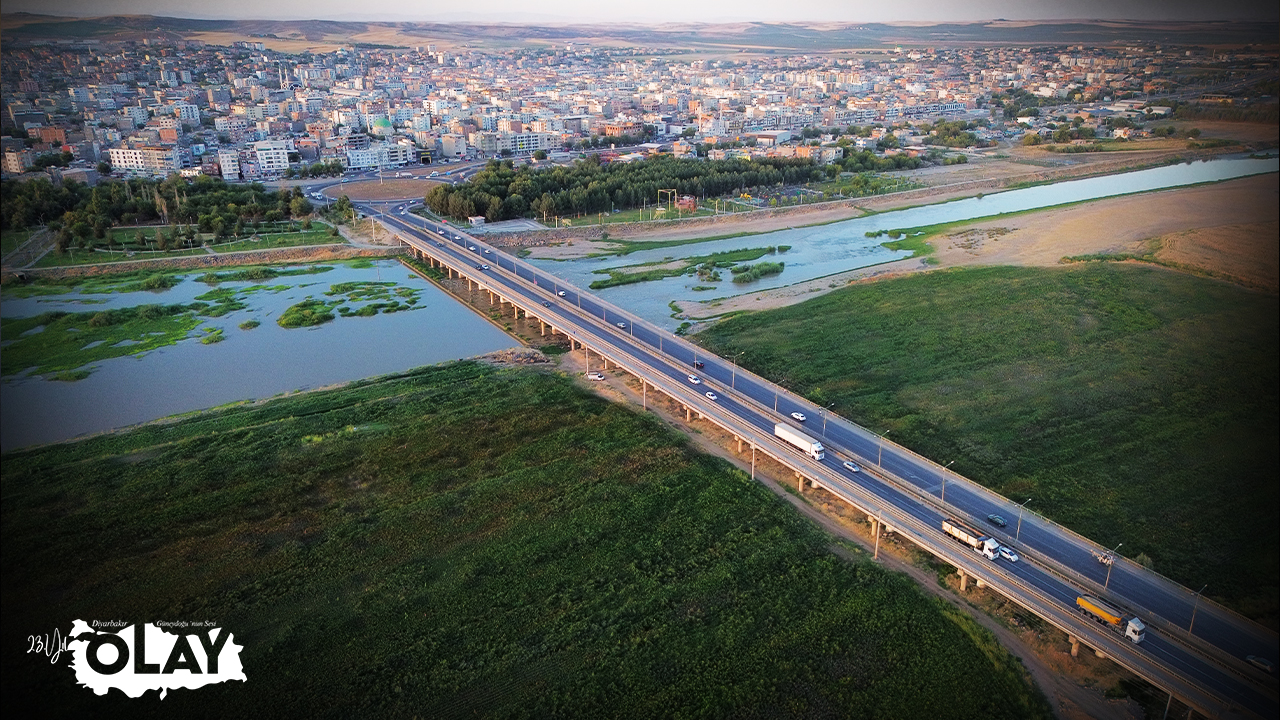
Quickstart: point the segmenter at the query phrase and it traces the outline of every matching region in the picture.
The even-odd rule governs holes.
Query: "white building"
[[[284,173],[289,168],[288,147],[285,141],[261,141],[253,143],[253,147],[261,173],[267,175]]]
[[[218,161],[223,179],[229,181],[235,181],[240,179],[240,166],[238,153],[234,151],[220,151],[218,154]]]
[[[195,105],[184,103],[178,103],[173,106],[174,115],[180,120],[178,121],[198,124],[200,121],[200,113],[199,108]]]
[[[141,126],[145,125],[149,117],[149,113],[146,108],[138,106],[128,106],[121,109],[121,114],[130,117],[136,126]]]
[[[368,149],[348,150],[347,155],[347,166],[351,169],[370,169],[398,167],[408,164],[414,160],[413,147],[406,145],[383,143],[372,144]]]
[[[176,149],[160,147],[139,147],[137,148],[113,148],[108,151],[111,166],[114,170],[132,173],[164,176],[181,169],[180,161]]]

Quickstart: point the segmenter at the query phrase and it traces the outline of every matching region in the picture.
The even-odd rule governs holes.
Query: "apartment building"
[[[134,174],[145,175],[166,176],[181,169],[179,154],[176,148],[166,147],[143,146],[134,148],[113,148],[108,150],[109,162],[114,170]]]
[[[286,141],[272,140],[254,142],[253,148],[260,172],[265,175],[280,174],[288,170],[289,164],[289,149]]]

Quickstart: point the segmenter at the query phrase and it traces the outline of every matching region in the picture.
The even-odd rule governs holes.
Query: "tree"
[[[548,157],[546,151],[539,149],[533,153],[533,158],[536,160],[544,160]]]
[[[102,161],[97,163],[96,169],[99,174],[100,175],[105,177],[110,175],[112,171],[112,167],[107,161]]]
[[[313,212],[313,206],[311,202],[304,197],[294,197],[290,203],[290,209],[292,217],[301,217],[309,215]]]

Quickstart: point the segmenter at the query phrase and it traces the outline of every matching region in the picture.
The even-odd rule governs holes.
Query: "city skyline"
[[[889,6],[879,3],[832,0],[800,0],[783,6],[758,0],[716,0],[693,7],[671,0],[657,0],[646,4],[644,13],[606,8],[587,0],[557,0],[529,12],[527,4],[504,0],[487,3],[483,11],[425,11],[412,0],[388,0],[372,11],[353,12],[350,5],[340,0],[313,0],[304,3],[294,0],[273,4],[269,13],[252,0],[228,0],[218,5],[219,14],[208,13],[206,4],[189,0],[14,0],[6,4],[6,14],[17,12],[76,17],[134,14],[201,19],[336,20],[451,22],[640,22],[657,24],[675,22],[914,22],[979,22],[997,19],[1028,21],[1076,19],[1145,20],[1149,21],[1228,20],[1275,21],[1280,15],[1276,4],[1250,0],[1228,0],[1210,5],[1190,0],[1155,2],[1148,0],[1039,0],[1027,3],[1016,0],[981,0],[960,4],[929,0],[910,0]]]

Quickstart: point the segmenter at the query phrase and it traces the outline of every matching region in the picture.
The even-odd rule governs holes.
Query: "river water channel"
[[[536,266],[584,289],[592,282],[604,278],[597,270],[742,249],[789,245],[787,252],[763,256],[761,260],[786,262],[783,273],[740,285],[733,283],[729,271],[722,270],[723,281],[711,284],[688,275],[603,289],[596,292],[605,299],[660,326],[673,329],[682,321],[672,318],[669,303],[674,300],[704,301],[784,286],[908,257],[911,252],[889,250],[881,245],[887,238],[868,238],[865,233],[946,223],[1114,196],[1276,172],[1280,165],[1276,157],[1264,158],[1233,158],[1199,161],[1113,175],[1069,181],[868,216],[820,226],[784,230],[743,237],[634,252],[628,255],[578,259],[573,261],[531,260]],[[693,287],[715,285],[712,291],[693,291]]]
[[[364,268],[336,264],[327,272],[252,282],[222,282],[219,288],[235,288],[264,283],[287,290],[254,292],[245,298],[248,308],[206,320],[189,339],[137,356],[124,356],[92,363],[89,377],[72,383],[27,376],[7,377],[0,385],[0,449],[6,451],[33,444],[52,442],[226,403],[318,387],[491,352],[518,344],[502,331],[396,261],[379,260]],[[333,284],[363,281],[395,281],[399,286],[418,290],[416,309],[367,317],[341,317],[316,327],[285,329],[275,322],[285,309],[309,296],[323,298]],[[0,307],[3,317],[32,317],[48,311],[84,312],[149,304],[191,303],[211,287],[195,280],[198,271],[166,291],[98,294],[73,293],[25,299],[4,299]],[[225,341],[203,345],[198,338],[208,328],[222,328]],[[251,330],[240,330],[239,324],[252,318],[262,324]],[[368,303],[350,302],[352,310]]]
[[[228,403],[318,387],[509,348],[515,342],[484,319],[394,261],[383,260],[363,268],[338,264],[326,273],[275,278],[266,284],[290,286],[280,292],[256,292],[246,296],[247,308],[208,320],[186,340],[147,353],[93,362],[90,376],[75,382],[50,381],[37,376],[9,376],[0,385],[0,451],[57,441]],[[670,317],[670,300],[704,300],[788,285],[906,257],[908,252],[888,250],[865,233],[957,221],[1119,195],[1278,171],[1277,158],[1234,158],[1178,165],[997,193],[992,195],[886,213],[820,226],[632,253],[627,256],[566,261],[534,261],[539,267],[583,288],[601,277],[594,270],[738,249],[790,245],[788,252],[762,259],[785,261],[784,273],[739,286],[731,282],[727,271],[714,292],[694,292],[698,280],[685,276],[606,289],[601,296],[662,326],[674,328],[680,321]],[[288,307],[310,296],[320,297],[336,283],[388,280],[418,291],[417,309],[368,317],[341,317],[317,327],[284,329],[274,321]],[[197,271],[172,288],[158,292],[59,295],[24,299],[4,298],[0,310],[4,317],[33,317],[53,309],[80,312],[154,304],[190,303],[211,287],[195,280]],[[203,345],[198,338],[208,328],[222,328],[224,341]],[[262,325],[252,330],[239,330],[240,322],[256,318]],[[260,284],[253,282],[223,282],[223,289]]]

